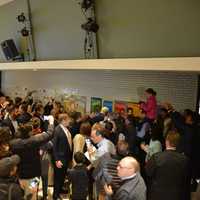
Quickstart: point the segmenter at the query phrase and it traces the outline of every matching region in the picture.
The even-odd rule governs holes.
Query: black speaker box
[[[7,60],[10,60],[15,58],[20,55],[19,54],[19,53],[13,40],[11,39],[7,40],[6,40],[1,43],[1,47],[4,54]]]

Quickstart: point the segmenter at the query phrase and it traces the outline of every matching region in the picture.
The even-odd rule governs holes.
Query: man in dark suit
[[[55,200],[61,198],[59,197],[63,187],[67,169],[71,161],[72,157],[72,141],[71,134],[67,128],[68,127],[71,120],[67,114],[65,113],[59,115],[59,124],[55,129],[54,137],[53,142],[53,153],[55,165],[54,166],[54,188],[53,199]]]
[[[19,114],[16,120],[17,120],[17,121],[19,125],[23,124],[22,125],[30,121],[32,117],[32,116],[28,111],[28,107],[29,105],[27,103],[23,102],[19,107]]]
[[[13,138],[15,137],[15,133],[16,133],[18,128],[18,124],[16,120],[18,113],[18,108],[19,110],[18,106],[13,105],[9,105],[11,106],[7,106],[9,107],[6,109],[8,113],[7,117],[1,122],[1,126],[6,127],[8,127],[10,130]]]
[[[148,193],[148,200],[161,200],[159,199],[166,200],[186,200],[190,199],[189,182],[189,175],[188,160],[185,155],[180,153],[176,152],[176,147],[180,139],[180,135],[176,132],[169,132],[166,138],[165,145],[166,143],[166,151],[158,153],[153,155],[149,161],[146,166],[147,183]]]

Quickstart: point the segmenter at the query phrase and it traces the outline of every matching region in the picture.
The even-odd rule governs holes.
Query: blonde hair
[[[169,131],[166,138],[166,141],[168,141],[171,147],[177,147],[178,144],[180,140],[180,134],[178,132],[174,131]]]
[[[97,122],[98,123],[95,123],[92,127],[92,131],[96,130],[94,131],[96,131],[96,135],[100,135],[104,136],[105,134],[105,129],[103,125]]]

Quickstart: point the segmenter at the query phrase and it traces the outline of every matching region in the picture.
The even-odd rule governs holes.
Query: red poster
[[[115,101],[114,108],[115,112],[121,113],[125,113],[127,110],[127,103],[122,101]]]

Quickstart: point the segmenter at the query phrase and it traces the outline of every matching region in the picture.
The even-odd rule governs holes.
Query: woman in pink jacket
[[[146,102],[141,103],[141,109],[145,111],[146,113],[147,118],[151,120],[152,121],[154,121],[156,119],[157,111],[157,107],[156,92],[151,88],[149,88],[145,90],[145,95],[147,98]]]

